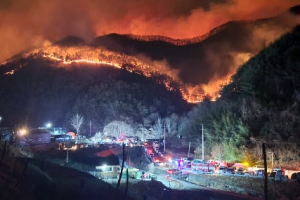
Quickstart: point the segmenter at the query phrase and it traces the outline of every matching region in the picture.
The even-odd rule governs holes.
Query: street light
[[[46,126],[46,128],[51,128],[52,124],[51,123],[47,123]]]
[[[270,153],[271,153],[272,157],[271,160],[272,158],[272,164],[271,165],[273,170],[273,159],[274,155],[273,157],[274,153],[273,151],[271,152],[267,152]]]
[[[201,128],[202,130],[202,160],[204,160],[204,140],[203,127],[203,123]]]
[[[164,147],[164,154],[165,152],[166,143],[165,130],[165,123],[164,126],[164,141],[163,139]]]
[[[106,179],[107,178],[106,175],[106,167],[107,167],[105,163],[103,166],[103,178]]]
[[[27,130],[25,129],[20,129],[19,131],[19,135],[22,136],[24,136],[27,132]]]

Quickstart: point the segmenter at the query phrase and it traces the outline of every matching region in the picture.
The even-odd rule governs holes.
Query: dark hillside
[[[300,66],[299,64],[300,60],[299,56],[300,44],[300,26],[297,26],[292,32],[285,35],[265,49],[256,56],[243,65],[232,78],[233,82],[222,89],[222,98],[227,99],[231,97],[237,98],[250,97],[256,97],[256,99],[268,106],[275,106],[283,109],[299,101],[297,94],[300,88]]]
[[[231,104],[236,103],[232,108],[249,128],[249,134],[248,138],[255,141],[256,145],[260,145],[257,141],[264,142],[270,142],[269,147],[273,149],[276,153],[276,159],[278,159],[278,163],[283,162],[292,162],[294,165],[299,158],[300,131],[300,97],[299,93],[300,89],[300,59],[299,55],[300,49],[300,27],[299,25],[291,32],[286,34],[261,52],[242,66],[232,78],[232,83],[224,87],[221,92],[222,96],[219,102],[225,101]]]
[[[164,86],[158,84],[152,79],[148,79],[135,73],[131,73],[125,70],[102,66],[84,65],[73,65],[66,67],[59,67],[57,63],[42,59],[37,59],[30,57],[5,65],[1,66],[0,71],[0,102],[0,110],[3,117],[3,123],[9,125],[17,125],[28,124],[32,126],[43,126],[46,121],[50,120],[58,126],[62,126],[69,123],[68,120],[73,113],[83,113],[83,116],[100,122],[96,125],[100,127],[111,121],[123,118],[131,119],[138,122],[151,113],[149,110],[150,106],[155,106],[157,112],[162,116],[172,113],[181,113],[190,109],[190,105],[184,101],[179,93],[167,91]],[[14,72],[10,75],[6,72]]]
[[[205,144],[205,155],[233,161],[245,161],[254,163],[262,158],[262,152],[261,148],[263,141],[269,145],[267,147],[269,152],[274,152],[274,162],[276,166],[286,166],[294,168],[299,167],[300,151],[299,152],[300,136],[300,59],[299,55],[300,49],[300,25],[297,25],[291,32],[286,34],[266,48],[260,52],[246,63],[240,67],[236,74],[232,78],[232,82],[221,89],[221,97],[215,102],[205,101],[201,103],[190,112],[187,119],[188,124],[183,132],[187,133],[182,138],[197,138],[201,142],[201,124],[204,124],[204,134],[206,139]],[[271,164],[270,156],[268,156],[268,164]]]
[[[124,192],[119,190],[117,195],[116,193],[116,189],[108,183],[93,176],[88,173],[71,168],[51,163],[51,162],[43,160],[43,161],[31,158],[11,157],[6,157],[4,162],[1,163],[0,178],[0,198],[3,199],[42,199],[46,200],[61,199],[118,199],[122,196],[125,196]],[[127,199],[135,199],[135,197],[127,195]]]

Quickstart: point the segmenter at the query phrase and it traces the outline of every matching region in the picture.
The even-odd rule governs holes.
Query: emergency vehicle
[[[216,170],[216,164],[211,162],[212,163],[209,163],[203,160],[197,159],[196,159],[192,161],[191,164],[191,169],[194,170],[206,171],[211,172]]]

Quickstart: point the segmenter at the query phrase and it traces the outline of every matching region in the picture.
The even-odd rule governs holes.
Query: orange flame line
[[[152,66],[134,57],[122,54],[115,52],[109,51],[105,49],[86,47],[88,46],[73,47],[47,46],[49,47],[35,49],[30,52],[24,54],[24,57],[35,55],[41,56],[53,60],[60,62],[65,65],[69,65],[73,63],[82,63],[103,65],[107,65],[118,68],[122,68],[123,65],[129,65],[126,68],[127,71],[132,72],[143,75],[146,77],[150,77],[156,73],[164,74],[164,72],[157,72],[156,66]],[[171,80],[178,84],[180,93],[182,94],[183,99],[190,103],[197,103],[201,102],[203,94],[196,91],[196,89],[175,79],[171,77]],[[170,80],[162,80],[162,82],[169,91],[175,91],[176,89],[171,86]],[[94,56],[98,54],[98,57]]]

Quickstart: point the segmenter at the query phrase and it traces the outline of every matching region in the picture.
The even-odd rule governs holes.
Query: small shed
[[[111,152],[104,154],[101,157],[100,155],[94,152],[98,149],[96,148],[81,148],[83,149],[78,149],[74,151],[69,151],[69,155],[70,159],[74,161],[76,163],[80,163],[79,169],[83,171],[85,171],[101,179],[110,178],[117,178],[118,176],[118,172],[120,169],[119,159],[116,155]],[[103,150],[106,151],[108,150]]]
[[[106,157],[96,157],[98,158],[94,160],[93,163],[94,168],[93,169],[89,171],[89,173],[100,179],[115,178],[119,177],[118,176],[118,173],[120,169],[120,166],[118,157],[115,155],[110,155]]]
[[[96,166],[94,171],[89,171],[89,173],[100,179],[117,178],[120,169],[120,165],[103,165],[99,166]]]
[[[51,133],[48,131],[44,129],[33,129],[27,134],[23,136],[19,136],[20,142],[20,144],[25,145],[34,145],[41,144],[50,143],[51,139]]]

